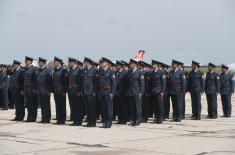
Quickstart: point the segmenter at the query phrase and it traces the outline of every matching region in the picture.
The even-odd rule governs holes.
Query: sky
[[[217,64],[223,63],[228,64],[235,62],[235,0],[128,0],[35,0],[0,0],[0,63],[11,63],[14,58],[23,62],[25,56],[30,56],[36,59],[43,57],[52,60],[54,56],[60,57],[66,62],[68,57],[74,57],[82,60],[85,56],[97,60],[103,56],[109,58],[114,61],[122,59],[127,60],[134,57],[138,50],[142,49],[146,51],[144,60],[149,62],[153,59],[170,64],[172,59],[178,60],[190,65],[192,59],[203,64],[210,62]]]

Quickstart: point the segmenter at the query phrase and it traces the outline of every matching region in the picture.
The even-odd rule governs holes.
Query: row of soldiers
[[[115,63],[104,57],[97,63],[91,59],[85,57],[83,63],[74,58],[68,58],[68,70],[63,65],[63,60],[54,56],[54,70],[49,69],[46,64],[47,60],[43,58],[39,58],[38,62],[39,68],[32,66],[33,58],[29,57],[25,57],[25,67],[21,67],[21,62],[16,60],[13,61],[12,69],[10,75],[10,80],[5,65],[1,65],[0,70],[0,81],[1,101],[6,109],[7,105],[7,95],[8,87],[11,91],[11,99],[16,108],[14,121],[23,121],[25,116],[25,106],[27,109],[27,117],[26,122],[35,122],[37,118],[37,109],[40,104],[42,118],[40,123],[50,123],[51,119],[51,106],[50,101],[51,93],[53,93],[56,107],[56,124],[65,124],[66,120],[66,93],[68,95],[70,110],[70,120],[73,121],[72,126],[78,126],[82,125],[83,120],[86,115],[86,127],[95,127],[97,120],[101,115],[102,128],[111,128],[113,120],[117,118],[119,124],[125,124],[131,120],[131,125],[136,126],[143,122],[147,122],[150,117],[154,117],[154,122],[160,124],[167,118],[169,118],[170,106],[171,99],[173,110],[173,121],[180,122],[185,116],[185,95],[187,91],[191,94],[192,106],[192,119],[197,120],[201,120],[201,96],[205,91],[208,105],[208,118],[214,119],[218,117],[217,110],[217,94],[221,94],[224,117],[231,117],[231,96],[234,91],[234,80],[233,75],[228,71],[229,67],[222,64],[222,72],[219,76],[214,70],[216,66],[212,63],[208,63],[208,71],[205,77],[199,69],[200,65],[197,61],[192,61],[192,70],[188,73],[183,70],[183,63],[172,59],[172,70],[168,71],[169,66],[161,62],[153,60],[151,64],[141,61],[130,59],[129,63],[122,60]]]

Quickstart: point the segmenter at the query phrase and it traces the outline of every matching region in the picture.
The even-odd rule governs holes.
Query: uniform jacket
[[[5,70],[1,72],[0,75],[0,89],[1,89],[4,90],[2,89],[7,90],[9,88],[10,78],[11,77],[7,74],[7,70]]]
[[[67,92],[68,84],[68,71],[62,66],[58,67],[60,68],[55,68],[53,74],[53,93],[55,93],[60,94],[65,93]]]
[[[113,94],[113,95],[115,94],[116,86],[116,78],[115,74],[113,70],[109,68],[105,69],[107,70],[101,69],[99,70],[98,77],[98,91],[99,95],[106,95]]]
[[[220,92],[222,95],[229,94],[233,93],[234,91],[234,81],[233,77],[234,77],[231,73],[227,72],[228,73],[221,73],[220,76],[220,86],[221,84],[220,88]]]
[[[165,93],[166,91],[166,77],[164,71],[157,69],[159,70],[154,70],[151,72],[150,79],[151,94],[156,95],[154,94]]]
[[[23,91],[24,77],[24,69],[20,67],[19,69],[13,71],[11,74],[10,89],[13,91],[20,92],[18,91]]]
[[[203,93],[205,88],[205,81],[203,73],[201,71],[197,70],[198,71],[190,71],[188,77],[188,91],[192,93]]]
[[[186,91],[186,78],[183,72],[179,69],[178,70],[174,71],[176,70],[171,70],[168,77],[168,93],[171,94],[178,94],[185,93]]]
[[[49,92],[49,94],[52,90],[52,73],[50,69],[45,66],[44,68],[39,68],[37,71],[37,83],[36,87],[37,85],[36,90],[37,94],[45,94]]]
[[[137,68],[135,71],[131,70],[129,70],[128,75],[128,95],[130,96],[134,96],[139,94],[143,94],[145,92],[144,88],[145,90],[145,85],[144,76]]]
[[[71,94],[82,93],[82,82],[83,76],[84,72],[83,74],[83,69],[78,67],[79,66],[75,67],[74,69],[69,69],[68,76],[68,93]]]
[[[116,75],[116,89],[115,94],[116,96],[123,95],[127,94],[128,84],[128,72],[126,70],[123,69],[119,71],[118,69],[115,73]]]
[[[24,91],[27,95],[28,92],[29,94],[33,92],[33,90],[36,90],[37,77],[36,72],[37,68],[31,65],[30,67],[25,67],[24,70]]]
[[[94,93],[97,93],[97,86],[98,72],[96,68],[95,67],[91,67],[89,68],[85,68],[84,70],[83,85],[83,94],[86,95],[90,95]]]
[[[205,85],[205,93],[208,94],[215,94],[220,92],[220,79],[218,74],[214,71],[211,73],[212,72],[207,72],[206,76]]]

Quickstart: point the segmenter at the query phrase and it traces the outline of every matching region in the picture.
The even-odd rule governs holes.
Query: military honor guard
[[[73,58],[69,58],[68,62],[69,66],[68,79],[68,94],[70,106],[71,114],[71,119],[73,122],[73,123],[69,125],[74,126],[81,126],[82,124],[84,112],[83,110],[82,91],[82,80],[83,72],[82,68],[77,65],[81,63],[82,62],[78,62],[77,59]]]
[[[192,119],[195,120],[200,120],[201,118],[201,108],[202,110],[201,101],[201,96],[204,92],[205,86],[205,79],[203,73],[199,70],[200,64],[198,62],[194,61],[192,61],[192,71],[190,71],[188,77],[187,81],[188,85],[188,90],[191,96],[192,108]]]
[[[187,80],[186,81],[186,90],[184,94],[183,95],[182,99],[183,107],[183,111],[182,109],[183,113],[183,119],[185,119],[185,109],[186,111],[185,106],[186,106],[185,103],[186,105],[185,99],[185,95],[187,91],[188,85]],[[188,75],[188,72],[184,70],[184,63],[180,62],[179,65],[180,70],[182,71],[186,79],[187,79]]]
[[[33,58],[25,56],[25,64],[26,66],[24,68],[24,84],[23,89],[24,99],[27,109],[27,113],[28,113],[26,122],[35,122],[37,118],[37,112],[38,104],[36,98],[36,92],[37,76],[36,74],[37,68],[32,65],[33,61]]]
[[[94,61],[89,58],[84,57],[84,77],[82,81],[83,88],[82,89],[83,96],[85,108],[86,109],[87,121],[86,127],[94,127],[96,126],[97,108],[96,102],[97,90],[98,89],[97,86],[98,72],[95,66],[93,66]]]
[[[139,68],[142,73],[142,74],[144,77],[145,86],[144,90],[145,90],[143,94],[141,99],[142,107],[142,121],[143,123],[147,123],[148,119],[153,116],[153,112],[152,108],[153,110],[151,99],[150,81],[150,78],[152,66],[149,64],[143,61],[139,61],[139,66],[140,66]]]
[[[141,99],[142,101],[142,96],[145,90],[144,91],[145,85],[144,76],[138,68],[137,69],[138,62],[132,59],[130,59],[130,69],[128,73],[128,92],[130,108],[131,121],[131,125],[136,126],[140,125],[142,120],[142,106]]]
[[[50,123],[51,117],[51,108],[50,101],[52,86],[52,74],[51,70],[47,67],[46,62],[47,60],[44,58],[39,57],[38,62],[39,67],[37,71],[37,76],[36,91],[38,104],[40,105],[41,109],[41,113],[42,117],[40,123]]]
[[[54,70],[53,75],[52,90],[54,94],[54,97],[56,109],[56,120],[57,120],[56,124],[60,125],[61,124],[65,124],[66,118],[66,94],[68,86],[68,71],[63,66],[63,60],[57,57],[54,57]]]
[[[174,60],[172,60],[172,69],[169,74],[168,79],[168,92],[171,98],[173,107],[173,121],[180,122],[183,118],[183,97],[186,91],[186,78],[184,74],[180,69],[179,67],[181,63],[181,62]]]
[[[8,93],[10,81],[10,78],[7,71],[7,65],[2,64],[1,66],[0,64],[0,101],[2,106],[2,110],[8,110],[9,106],[9,98]]]
[[[166,79],[166,89],[164,94],[163,97],[164,113],[164,119],[165,119],[169,118],[170,108],[170,95],[168,93],[168,83],[167,85],[168,80],[167,81]],[[165,76],[167,80],[169,72],[169,70],[168,72],[169,66],[167,64],[161,63],[161,66],[163,70]]]
[[[12,101],[15,106],[15,118],[11,121],[23,121],[23,120],[25,116],[25,110],[24,97],[23,92],[24,72],[23,68],[20,66],[22,62],[15,60],[13,62],[13,68],[11,76],[11,82],[10,87],[11,85],[11,95]]]
[[[115,93],[116,87],[116,78],[115,73],[109,66],[112,62],[108,59],[103,57],[101,60],[101,66],[100,64],[101,69],[99,70],[98,79],[98,92],[100,100],[100,103],[102,107],[103,126],[101,127],[105,128],[109,128],[112,126],[113,112],[113,97]]]
[[[118,124],[126,124],[129,119],[128,118],[128,105],[126,101],[125,100],[125,96],[127,95],[128,83],[128,72],[123,68],[125,64],[120,61],[116,61],[116,69],[117,69],[115,73],[116,77],[116,89],[114,97],[114,103],[116,103],[118,111]]]
[[[231,97],[234,92],[234,75],[228,71],[229,67],[225,65],[222,65],[222,73],[220,75],[220,91],[222,103],[223,117],[229,118],[230,116],[231,118],[231,111],[232,107],[231,102]]]
[[[158,124],[160,124],[163,122],[164,118],[164,105],[163,101],[164,93],[166,93],[166,77],[164,72],[162,69],[162,63],[154,60],[152,60],[153,71],[151,72],[150,79],[150,86],[152,98],[152,102],[154,105],[154,114],[155,118],[154,122]]]
[[[217,96],[220,92],[220,81],[219,74],[215,72],[214,68],[215,70],[216,65],[212,64],[214,63],[209,63],[208,66],[208,71],[206,75],[205,86],[205,90],[208,106],[208,115],[207,117],[211,119],[216,119],[218,114],[217,113]]]

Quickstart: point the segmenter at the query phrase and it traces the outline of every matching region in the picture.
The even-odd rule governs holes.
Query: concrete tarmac
[[[50,155],[54,154],[61,155],[130,155],[152,155],[163,154],[176,155],[180,154],[193,155],[207,155],[205,154],[218,155],[235,154],[235,111],[233,107],[233,117],[229,118],[222,118],[222,110],[220,97],[218,97],[218,109],[219,115],[218,119],[206,119],[207,111],[207,105],[205,95],[202,98],[202,120],[198,121],[192,120],[190,119],[191,113],[191,102],[190,97],[187,93],[186,98],[186,119],[181,122],[172,122],[171,119],[167,119],[163,124],[154,124],[151,119],[148,123],[143,123],[139,126],[135,127],[128,125],[120,125],[114,124],[111,129],[105,129],[99,128],[100,122],[96,128],[76,127],[68,126],[69,122],[64,125],[55,125],[55,120],[53,120],[51,124],[29,123],[21,122],[14,122],[9,120],[14,118],[14,110],[4,111],[0,110],[0,155],[13,155],[17,154],[22,155],[29,155],[33,154],[42,155]],[[52,97],[52,115],[55,119],[55,110],[54,101]],[[235,96],[232,97],[233,105],[235,108]],[[40,109],[38,112],[38,121],[40,121]]]

